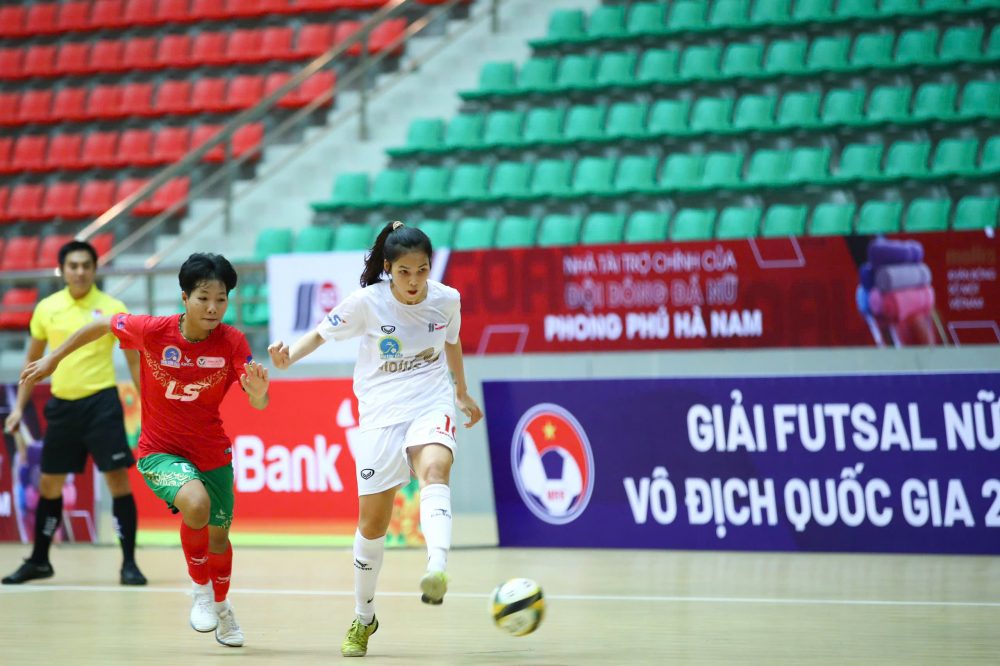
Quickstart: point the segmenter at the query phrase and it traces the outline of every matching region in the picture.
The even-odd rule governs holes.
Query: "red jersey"
[[[182,456],[204,472],[231,463],[232,445],[223,428],[219,407],[229,388],[245,373],[243,365],[253,359],[244,334],[229,325],[220,324],[205,340],[193,343],[184,339],[179,328],[180,315],[154,316],[120,313],[112,317],[111,329],[124,349],[135,349],[141,353],[141,394],[142,422],[138,448],[138,458],[155,453],[164,453]]]

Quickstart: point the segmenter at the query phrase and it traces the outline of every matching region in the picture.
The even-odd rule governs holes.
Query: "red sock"
[[[222,602],[226,599],[230,585],[233,552],[231,543],[227,543],[227,550],[223,553],[208,552],[208,564],[216,602]]]
[[[209,555],[208,551],[209,535],[207,526],[199,529],[191,528],[182,522],[180,531],[182,547],[188,567],[190,577],[196,584],[203,585],[209,583]]]

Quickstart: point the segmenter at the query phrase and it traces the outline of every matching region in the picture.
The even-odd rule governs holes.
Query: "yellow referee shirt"
[[[123,303],[92,286],[91,290],[78,301],[71,296],[68,287],[43,299],[36,305],[30,323],[30,333],[33,338],[47,341],[50,350],[57,348],[74,332],[96,319],[127,311]],[[87,397],[99,391],[116,385],[112,354],[116,341],[114,336],[109,332],[98,340],[74,352],[61,361],[51,378],[51,389],[54,396],[67,400],[75,400]]]

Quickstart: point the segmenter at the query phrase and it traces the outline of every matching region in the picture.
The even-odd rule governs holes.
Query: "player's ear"
[[[391,265],[389,261],[388,260],[384,260],[384,272],[387,274],[391,274]]]

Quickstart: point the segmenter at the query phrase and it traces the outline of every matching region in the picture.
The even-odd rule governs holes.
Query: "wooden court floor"
[[[529,664],[549,666],[607,664],[1000,664],[1000,557],[779,554],[471,548],[454,550],[450,561],[451,589],[442,607],[424,607],[415,591],[425,556],[419,549],[387,552],[376,603],[382,628],[372,637],[366,664]],[[187,625],[188,597],[180,549],[142,548],[138,558],[151,583],[146,589],[117,586],[118,551],[113,547],[58,546],[53,553],[54,579],[24,586],[0,586],[0,665],[29,664],[235,664],[325,664],[342,659],[338,647],[353,614],[350,550],[237,548],[231,597],[248,641],[242,650],[218,646],[211,634],[197,634]],[[548,599],[547,619],[535,634],[522,638],[507,637],[492,626],[486,609],[488,594],[495,583],[514,576],[533,577],[543,585]],[[24,546],[0,545],[0,569],[13,570],[27,551]]]

